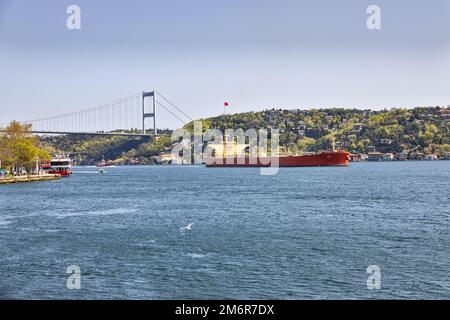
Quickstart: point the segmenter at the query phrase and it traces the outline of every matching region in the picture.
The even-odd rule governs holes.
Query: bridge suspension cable
[[[157,95],[161,97],[163,99],[168,103],[182,114],[188,119],[191,121],[193,120],[193,119],[179,108],[174,104],[170,101],[164,96],[159,92],[157,91],[155,91]]]
[[[164,105],[158,101],[157,100],[156,104],[164,109],[174,117],[184,124],[187,123],[179,117],[174,113],[171,111]]]
[[[23,124],[31,124],[33,132],[38,133],[76,133],[99,134],[147,135],[147,131],[145,128],[145,119],[149,117],[156,118],[155,108],[152,113],[145,113],[145,97],[149,96],[154,98],[153,103],[166,111],[175,118],[184,124],[187,120],[192,121],[192,118],[188,115],[180,108],[159,92],[154,91],[136,93],[120,99],[114,100],[108,103],[99,105],[82,110],[67,113],[59,115],[36,119],[20,122]]]
[[[137,129],[141,115],[139,113],[140,104],[139,99],[141,94],[137,93],[132,95],[103,104],[92,107],[86,109],[49,117],[24,121],[23,124],[31,124],[34,131],[50,132],[99,133],[105,133],[115,131],[123,131],[131,133]]]

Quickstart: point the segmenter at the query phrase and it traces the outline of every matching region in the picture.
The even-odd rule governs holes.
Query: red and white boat
[[[113,163],[108,161],[109,162],[105,161],[104,156],[103,158],[99,163],[98,162],[96,166],[99,167],[109,167],[113,166]]]
[[[71,160],[69,157],[63,156],[59,156],[61,157],[54,157],[50,162],[50,166],[48,169],[48,173],[51,174],[57,174],[63,176],[69,176],[72,174],[71,165]]]

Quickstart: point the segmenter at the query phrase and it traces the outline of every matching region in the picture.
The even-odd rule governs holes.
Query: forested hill
[[[280,132],[280,144],[287,147],[294,152],[326,150],[330,148],[334,138],[338,147],[354,152],[364,153],[374,150],[382,152],[417,152],[443,154],[450,151],[450,107],[428,107],[430,108],[396,109],[377,111],[339,108],[329,109],[291,110],[272,109],[260,112],[249,112],[204,119],[204,125],[208,128],[241,128],[245,130],[251,128],[278,128]]]
[[[113,160],[120,164],[151,164],[155,163],[155,158],[160,154],[171,149],[171,142],[170,135],[166,132],[156,141],[150,138],[142,137],[108,136],[92,136],[80,134],[76,135],[68,135],[41,137],[41,142],[48,147],[50,152],[54,154],[69,154],[76,164],[87,165],[94,165],[104,158],[106,160]]]
[[[221,129],[278,128],[280,132],[280,145],[287,147],[293,152],[301,152],[325,150],[330,149],[334,138],[338,147],[352,152],[365,153],[372,151],[399,153],[420,152],[426,154],[433,153],[443,157],[450,149],[450,107],[428,107],[430,108],[396,109],[377,111],[339,108],[329,109],[294,110],[278,110],[274,109],[257,112],[249,112],[202,119],[204,129],[213,128]],[[94,164],[104,156],[106,160],[116,160],[120,163],[154,163],[157,156],[163,153],[169,153],[171,149],[170,131],[165,130],[166,134],[161,136],[157,141],[139,138],[121,137],[104,137],[70,136],[50,137],[42,138],[43,142],[49,146],[54,153],[61,152],[72,154],[81,164]],[[186,128],[191,129],[193,125],[189,123]]]

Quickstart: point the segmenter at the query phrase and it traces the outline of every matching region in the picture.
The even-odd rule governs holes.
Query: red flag
[[[224,102],[224,106],[226,107],[230,105],[229,104],[228,102]]]

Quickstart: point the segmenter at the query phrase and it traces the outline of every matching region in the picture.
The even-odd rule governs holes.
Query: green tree
[[[0,159],[5,167],[9,169],[16,168],[25,168],[29,173],[35,165],[35,161],[41,159],[47,159],[51,157],[46,150],[40,147],[38,139],[31,134],[31,125],[23,125],[16,121],[13,121],[0,135]]]

